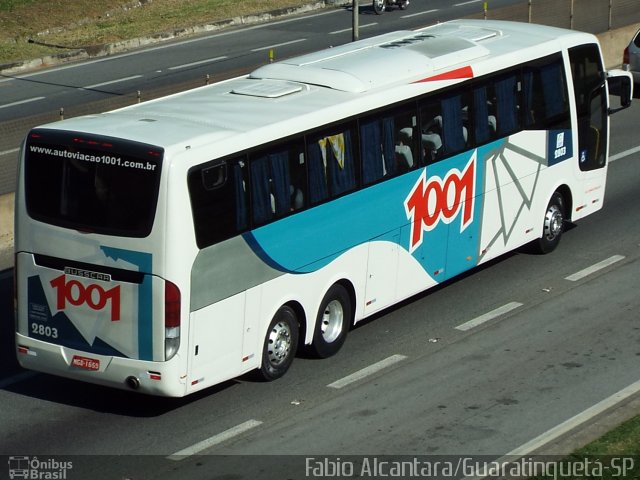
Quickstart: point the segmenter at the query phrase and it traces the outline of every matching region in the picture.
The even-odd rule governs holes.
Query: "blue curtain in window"
[[[253,220],[255,224],[262,224],[271,219],[273,214],[272,210],[269,180],[269,160],[267,155],[251,160],[250,167],[251,204],[253,215]]]
[[[531,126],[535,123],[534,114],[534,72],[529,70],[524,72],[523,79],[524,86],[523,91],[524,115],[524,126],[527,127]]]
[[[517,120],[516,82],[516,76],[511,75],[495,82],[495,87],[497,102],[497,128],[498,136],[502,136],[507,134],[516,130],[517,126]]]
[[[368,184],[372,183],[382,178],[383,174],[382,152],[381,148],[382,140],[382,135],[380,123],[378,119],[361,123],[360,128],[361,149],[362,159],[362,169],[363,183]]]
[[[311,203],[317,203],[328,198],[330,192],[333,197],[353,189],[355,185],[355,171],[351,135],[349,129],[342,132],[342,139],[340,156],[342,160],[340,162],[333,151],[334,147],[328,139],[332,136],[335,141],[338,135],[317,137],[308,144],[309,162],[309,194]],[[326,159],[326,170],[323,158],[323,151]]]
[[[474,139],[477,144],[481,144],[486,142],[490,139],[489,118],[488,120],[489,114],[487,102],[486,87],[479,87],[473,90],[474,100],[474,116],[473,120],[474,126]]]
[[[342,165],[339,164],[331,148],[327,148],[327,160],[330,183],[330,190],[332,195],[339,195],[355,188],[355,173],[350,130],[345,130],[343,134],[344,138],[344,150],[343,154],[344,161]]]
[[[566,111],[565,104],[565,100],[563,94],[564,90],[561,64],[555,63],[541,67],[541,77],[542,87],[544,94],[546,118],[549,118],[562,113]]]
[[[325,169],[321,149],[318,143],[318,138],[311,141],[308,145],[308,149],[309,161],[308,165],[309,183],[309,195],[310,203],[313,204],[319,203],[328,198],[328,192]]]
[[[289,166],[289,158],[288,151],[285,151],[269,154],[269,159],[271,171],[272,187],[272,191],[275,201],[275,212],[276,216],[281,216],[287,214],[291,209],[290,183]]]
[[[238,231],[244,230],[247,226],[247,216],[246,199],[244,182],[243,181],[242,168],[239,163],[235,163],[232,168],[234,185],[236,212],[236,227]]]
[[[465,144],[463,130],[461,99],[460,95],[455,95],[443,99],[441,103],[442,107],[443,131],[445,152],[450,153],[455,153],[464,150]]]
[[[396,175],[395,147],[395,142],[394,135],[395,125],[393,117],[387,117],[383,119],[383,147],[385,166],[387,175]]]

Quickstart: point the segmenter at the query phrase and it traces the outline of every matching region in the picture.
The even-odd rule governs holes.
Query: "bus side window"
[[[309,183],[309,199],[311,204],[317,204],[331,197],[337,197],[356,188],[356,160],[354,155],[355,151],[353,144],[353,127],[343,126],[307,136],[308,167]]]
[[[444,149],[444,154],[449,155],[459,153],[465,149],[468,136],[468,132],[463,120],[462,94],[454,94],[443,98],[441,103],[442,107],[442,129]]]
[[[372,184],[387,175],[389,168],[387,164],[387,160],[392,154],[392,139],[388,133],[389,125],[392,121],[389,117],[383,118],[376,116],[375,117],[362,120],[360,123],[360,146],[362,165],[362,181],[364,185]]]
[[[470,121],[472,126],[473,140],[476,146],[482,145],[490,140],[495,134],[496,120],[494,115],[490,115],[487,94],[487,89],[485,85],[474,86],[472,94],[473,98],[472,104],[473,106]]]
[[[197,244],[200,249],[231,237],[248,228],[247,215],[246,167],[244,157],[222,161],[218,160],[191,170],[188,175],[188,185]]]
[[[443,152],[442,129],[443,123],[440,102],[432,100],[420,106],[421,149],[421,156],[423,160],[423,164],[427,165],[433,163],[441,157]]]
[[[304,156],[302,142],[282,145],[252,154],[250,158],[251,211],[254,225],[261,225],[275,218],[286,216],[292,211],[303,207],[306,187]]]
[[[523,92],[524,127],[536,129],[569,128],[569,105],[562,56],[556,55],[551,59],[537,65],[528,65],[524,68],[523,81],[524,86]]]
[[[519,103],[518,78],[516,72],[511,72],[492,79],[488,89],[489,93],[489,110],[490,126],[492,122],[492,115],[495,120],[495,127],[496,137],[500,138],[516,132],[520,129],[519,113]]]
[[[416,125],[415,111],[408,109],[403,109],[367,118],[359,122],[360,146],[362,165],[362,179],[364,186],[373,183],[384,177],[390,177],[405,172],[414,167],[415,163],[415,141],[413,132]]]
[[[418,158],[416,146],[418,144],[417,125],[417,118],[415,108],[399,111],[394,117],[393,134],[395,165],[398,174],[403,173],[418,166]]]

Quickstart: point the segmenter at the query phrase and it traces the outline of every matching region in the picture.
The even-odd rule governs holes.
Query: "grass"
[[[586,446],[577,450],[569,456],[561,460],[545,460],[544,468],[549,475],[538,476],[533,480],[623,480],[640,479],[640,414],[622,424]]]
[[[99,0],[0,0],[0,65],[50,55],[69,49],[116,42],[139,37],[164,33],[244,15],[254,14],[280,8],[300,6],[311,2],[303,0]],[[55,45],[59,48],[47,46],[41,44]]]

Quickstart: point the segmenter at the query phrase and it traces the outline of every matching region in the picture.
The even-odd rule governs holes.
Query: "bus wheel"
[[[327,358],[337,353],[344,343],[351,321],[352,312],[351,299],[346,289],[341,284],[334,284],[328,291],[321,302],[316,321],[315,329],[312,344],[310,348],[312,354],[320,358]]]
[[[559,192],[555,192],[551,198],[547,207],[544,218],[543,235],[538,241],[538,249],[540,253],[550,253],[556,248],[560,241],[564,229],[565,211],[565,205],[563,196]]]
[[[259,372],[261,379],[267,381],[271,381],[280,378],[286,373],[294,359],[298,342],[298,335],[299,329],[297,317],[295,311],[291,308],[287,306],[283,306],[278,310],[270,324],[265,339],[263,349],[261,366]]]

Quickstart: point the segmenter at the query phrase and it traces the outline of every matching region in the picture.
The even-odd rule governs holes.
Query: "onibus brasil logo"
[[[460,232],[464,231],[471,223],[473,219],[477,152],[474,152],[462,172],[454,167],[442,178],[434,176],[427,179],[426,167],[422,172],[410,193],[405,200],[404,204],[407,217],[412,223],[409,250],[411,254],[423,243],[423,232],[433,230],[441,222],[449,224],[462,212]]]
[[[8,460],[9,476],[10,480],[17,479],[42,480],[67,480],[67,471],[72,469],[72,462],[68,461],[60,461],[52,458],[42,459],[38,459],[38,457],[20,456],[10,456]]]

